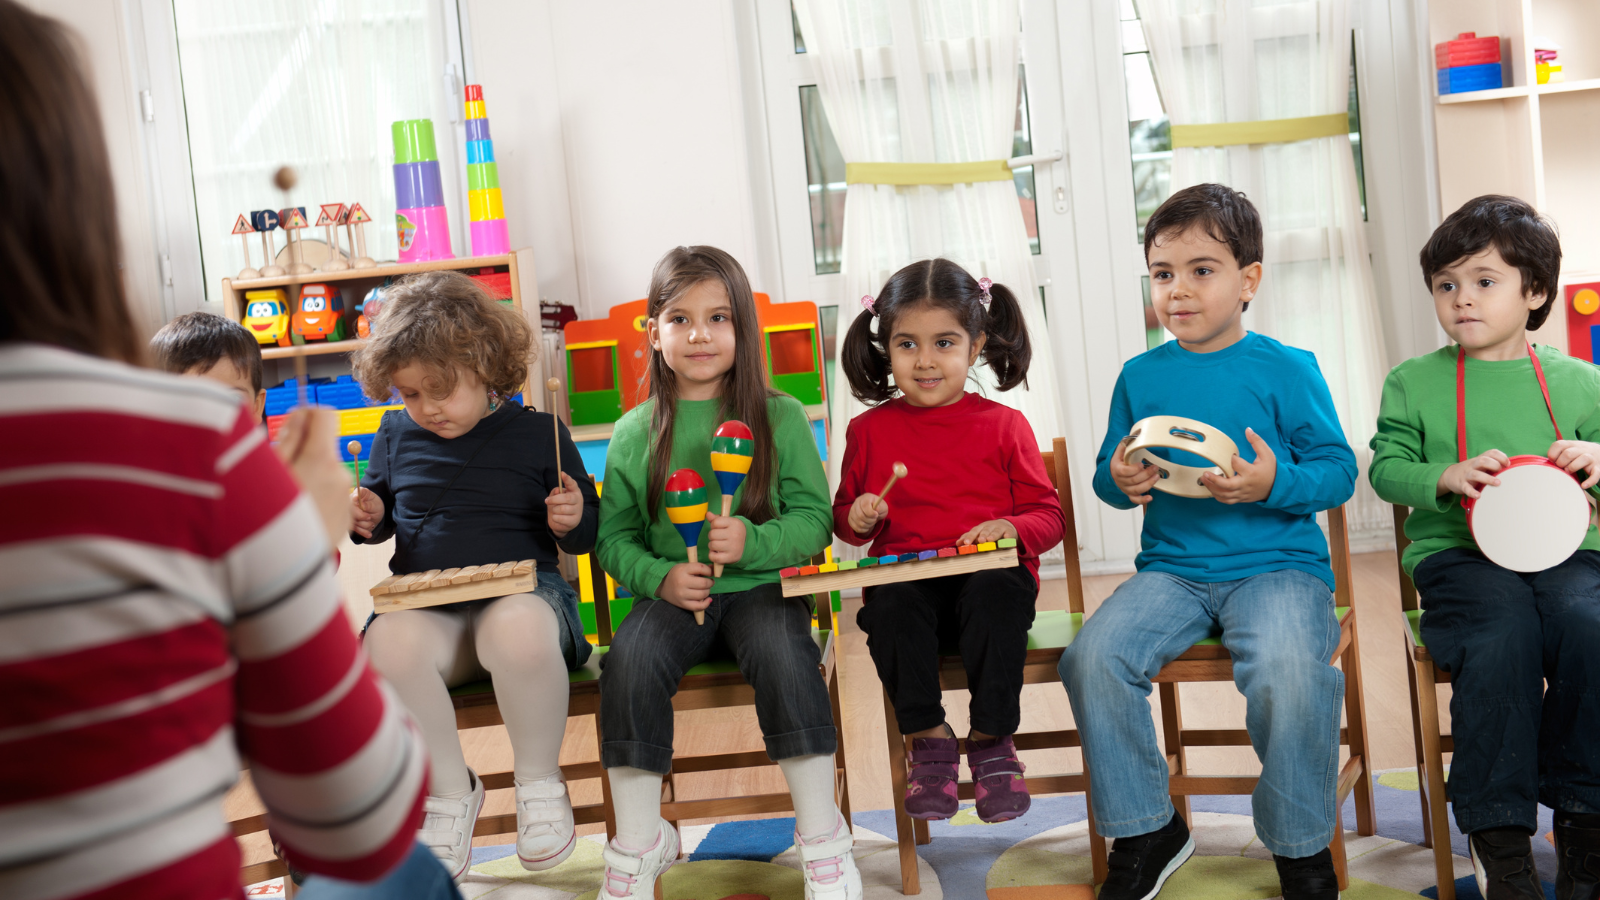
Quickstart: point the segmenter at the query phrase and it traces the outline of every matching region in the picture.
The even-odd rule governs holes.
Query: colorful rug
[[[1092,900],[1088,835],[1082,796],[1037,798],[1027,816],[1003,824],[985,825],[967,808],[950,821],[931,824],[932,842],[918,849],[922,899],[934,900]],[[666,900],[804,900],[802,879],[792,840],[793,819],[782,818],[686,827],[682,832],[684,859],[668,871],[663,882]],[[1436,895],[1432,852],[1421,846],[1420,810],[1414,769],[1382,773],[1376,781],[1377,836],[1356,836],[1353,802],[1343,809],[1351,881],[1343,900],[1387,900]],[[1280,896],[1271,856],[1254,834],[1247,797],[1197,797],[1192,799],[1196,856],[1169,880],[1162,897],[1186,900],[1255,900]],[[522,870],[511,845],[476,848],[471,872],[460,888],[467,900],[594,900],[603,868],[600,837],[580,838],[576,852],[560,867],[540,874]],[[880,810],[855,815],[856,860],[863,873],[866,900],[902,897],[892,812]],[[1452,829],[1457,895],[1462,900],[1481,900],[1466,855],[1465,839]],[[1555,866],[1548,811],[1541,810],[1541,833],[1534,843],[1536,863],[1550,893]]]

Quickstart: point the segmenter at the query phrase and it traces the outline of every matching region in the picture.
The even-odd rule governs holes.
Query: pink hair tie
[[[992,299],[990,292],[993,282],[990,278],[986,277],[978,279],[978,284],[981,296],[981,301],[987,311]]]
[[[861,305],[870,313],[874,316],[878,314],[874,307],[874,298],[870,295],[864,295],[861,299]]]

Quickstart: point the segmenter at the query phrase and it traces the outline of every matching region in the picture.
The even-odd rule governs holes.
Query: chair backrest
[[[1352,581],[1352,571],[1345,505],[1341,505],[1328,510],[1328,540],[1330,551],[1330,563],[1335,576],[1335,605],[1339,607],[1354,607],[1355,603]]]
[[[1393,513],[1396,561],[1399,579],[1402,609],[1408,611],[1413,611],[1419,609],[1419,598],[1413,582],[1406,572],[1402,563],[1403,553],[1410,542],[1405,533],[1405,524],[1411,508],[1398,504],[1393,504]]]
[[[1053,439],[1051,451],[1041,452],[1042,461],[1048,473],[1052,484],[1057,490],[1064,518],[1063,550],[1069,594],[1069,612],[1080,614],[1084,612],[1083,591],[1078,539],[1073,508],[1070,470],[1065,437],[1057,437]]]

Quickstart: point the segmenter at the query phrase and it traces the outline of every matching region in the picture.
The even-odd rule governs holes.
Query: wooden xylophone
[[[378,613],[435,606],[452,603],[530,592],[534,589],[537,578],[535,559],[389,576],[371,588],[374,610]]]
[[[792,596],[924,579],[1015,566],[1018,560],[1015,538],[1007,538],[994,542],[885,556],[782,569],[780,573],[783,596]]]

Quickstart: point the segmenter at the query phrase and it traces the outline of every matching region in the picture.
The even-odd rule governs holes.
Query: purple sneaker
[[[957,767],[960,757],[958,743],[955,738],[914,738],[908,760],[911,766],[905,797],[906,812],[913,818],[929,820],[951,818],[959,809],[956,784]]]
[[[1017,757],[1012,736],[980,741],[968,739],[967,756],[975,784],[976,811],[979,818],[986,823],[1002,822],[1021,816],[1030,808],[1031,800],[1023,775],[1025,767]]]

